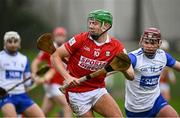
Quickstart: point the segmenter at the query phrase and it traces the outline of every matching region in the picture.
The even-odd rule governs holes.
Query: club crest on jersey
[[[108,56],[110,56],[110,51],[106,51],[105,55]]]
[[[90,48],[86,46],[82,47],[85,49],[83,50],[90,51]]]
[[[94,57],[98,57],[100,54],[100,49],[94,49]]]
[[[70,46],[71,46],[76,43],[76,41],[74,37],[72,38],[68,41]]]

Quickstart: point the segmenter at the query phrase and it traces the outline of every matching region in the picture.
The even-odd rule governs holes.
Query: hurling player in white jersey
[[[24,78],[25,79],[29,78],[31,75],[29,64],[27,57],[19,52],[18,51],[21,45],[21,39],[18,33],[14,31],[10,31],[5,33],[4,38],[4,51],[3,49],[0,53],[0,87],[4,88],[6,90],[10,89],[12,87],[18,83],[22,82]],[[44,117],[44,115],[42,111],[39,106],[32,101],[26,93],[24,84],[21,84],[15,88],[6,95],[0,99],[0,108],[4,117],[17,117],[17,114],[22,114],[22,112],[25,116],[36,117]],[[28,85],[27,82],[26,85]]]
[[[136,50],[129,53],[129,57],[131,58],[131,62],[133,66],[135,73],[135,79],[132,81],[126,81],[126,86],[125,105],[126,113],[127,117],[178,117],[178,115],[174,108],[168,104],[166,100],[164,99],[160,93],[159,83],[160,79],[160,75],[164,67],[168,66],[178,71],[180,71],[180,62],[175,60],[171,55],[159,48],[160,47],[162,42],[160,30],[156,28],[149,28],[145,30],[141,37],[140,42],[139,41],[140,48]]]

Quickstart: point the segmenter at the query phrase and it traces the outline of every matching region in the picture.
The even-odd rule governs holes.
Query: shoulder
[[[79,38],[84,39],[88,38],[89,33],[87,32],[82,32],[80,33],[75,35],[74,38],[78,39]]]
[[[0,52],[0,55],[4,55],[5,53],[4,49],[3,51],[2,49]]]
[[[42,51],[41,50],[38,54],[38,56],[50,56],[50,54],[46,52]]]
[[[134,69],[137,63],[137,58],[139,58],[143,53],[141,48],[138,49],[130,52],[129,51],[128,55],[131,60],[131,62]]]
[[[165,51],[161,49],[157,49],[157,52],[155,53],[160,54],[166,54],[166,52]]]
[[[143,51],[140,47],[139,49],[129,52],[129,54],[132,54],[137,57],[138,56],[142,55],[143,53]]]
[[[167,59],[169,54],[163,50],[162,49],[158,49],[156,52],[157,57],[161,59]]]
[[[118,39],[114,37],[110,36],[110,39],[112,43],[120,45],[123,45],[123,43]]]
[[[87,40],[88,38],[88,34],[90,33],[86,32],[83,32],[75,35],[68,41],[69,45],[74,45],[72,44],[78,43],[78,44],[83,42]]]
[[[111,40],[110,43],[111,44],[116,47],[118,47],[122,49],[126,48],[125,47],[123,43],[118,39],[114,37],[111,36],[110,39]]]
[[[17,55],[18,57],[19,58],[27,60],[29,58],[24,54],[23,54],[20,52],[19,51]]]

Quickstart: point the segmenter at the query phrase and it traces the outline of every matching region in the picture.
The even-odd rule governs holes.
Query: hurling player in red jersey
[[[89,14],[87,23],[88,27],[88,32],[84,32],[76,35],[57,49],[51,56],[51,62],[62,75],[65,79],[66,83],[70,85],[66,92],[66,97],[72,109],[77,116],[84,117],[94,117],[94,111],[106,117],[123,117],[120,109],[114,99],[110,95],[105,88],[105,80],[104,82],[105,75],[100,76],[95,78],[93,78],[84,82],[79,85],[78,79],[83,76],[87,75],[104,67],[111,62],[116,55],[121,52],[125,52],[125,48],[121,42],[112,36],[108,35],[107,31],[112,27],[112,15],[108,11],[102,10],[95,10]],[[134,72],[131,66],[128,70],[123,72],[127,79],[132,80],[134,79]],[[69,56],[69,60],[67,66],[68,71],[64,68],[62,59]]]
[[[44,86],[45,91],[45,95],[42,106],[42,109],[46,116],[49,113],[56,104],[62,107],[63,111],[64,117],[70,117],[72,116],[72,112],[65,98],[64,94],[59,91],[58,88],[62,85],[64,80],[62,76],[53,68],[52,68],[42,77],[45,79],[38,79],[34,82],[36,82],[36,84],[40,84],[45,83]],[[64,43],[67,38],[67,33],[65,29],[61,27],[56,27],[58,28],[55,28],[53,33],[54,39],[53,37],[55,47],[58,47]],[[41,51],[40,52],[36,58],[33,61],[31,66],[33,74],[35,74],[38,68],[42,61],[44,61],[49,65],[51,65],[50,59],[50,55],[48,53]],[[37,75],[33,75],[35,76]]]

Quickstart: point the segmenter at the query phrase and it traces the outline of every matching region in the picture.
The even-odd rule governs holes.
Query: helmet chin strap
[[[95,40],[96,40],[106,32],[113,26],[111,24],[111,26],[100,34],[99,35],[97,34],[92,34],[90,35],[94,41]]]

